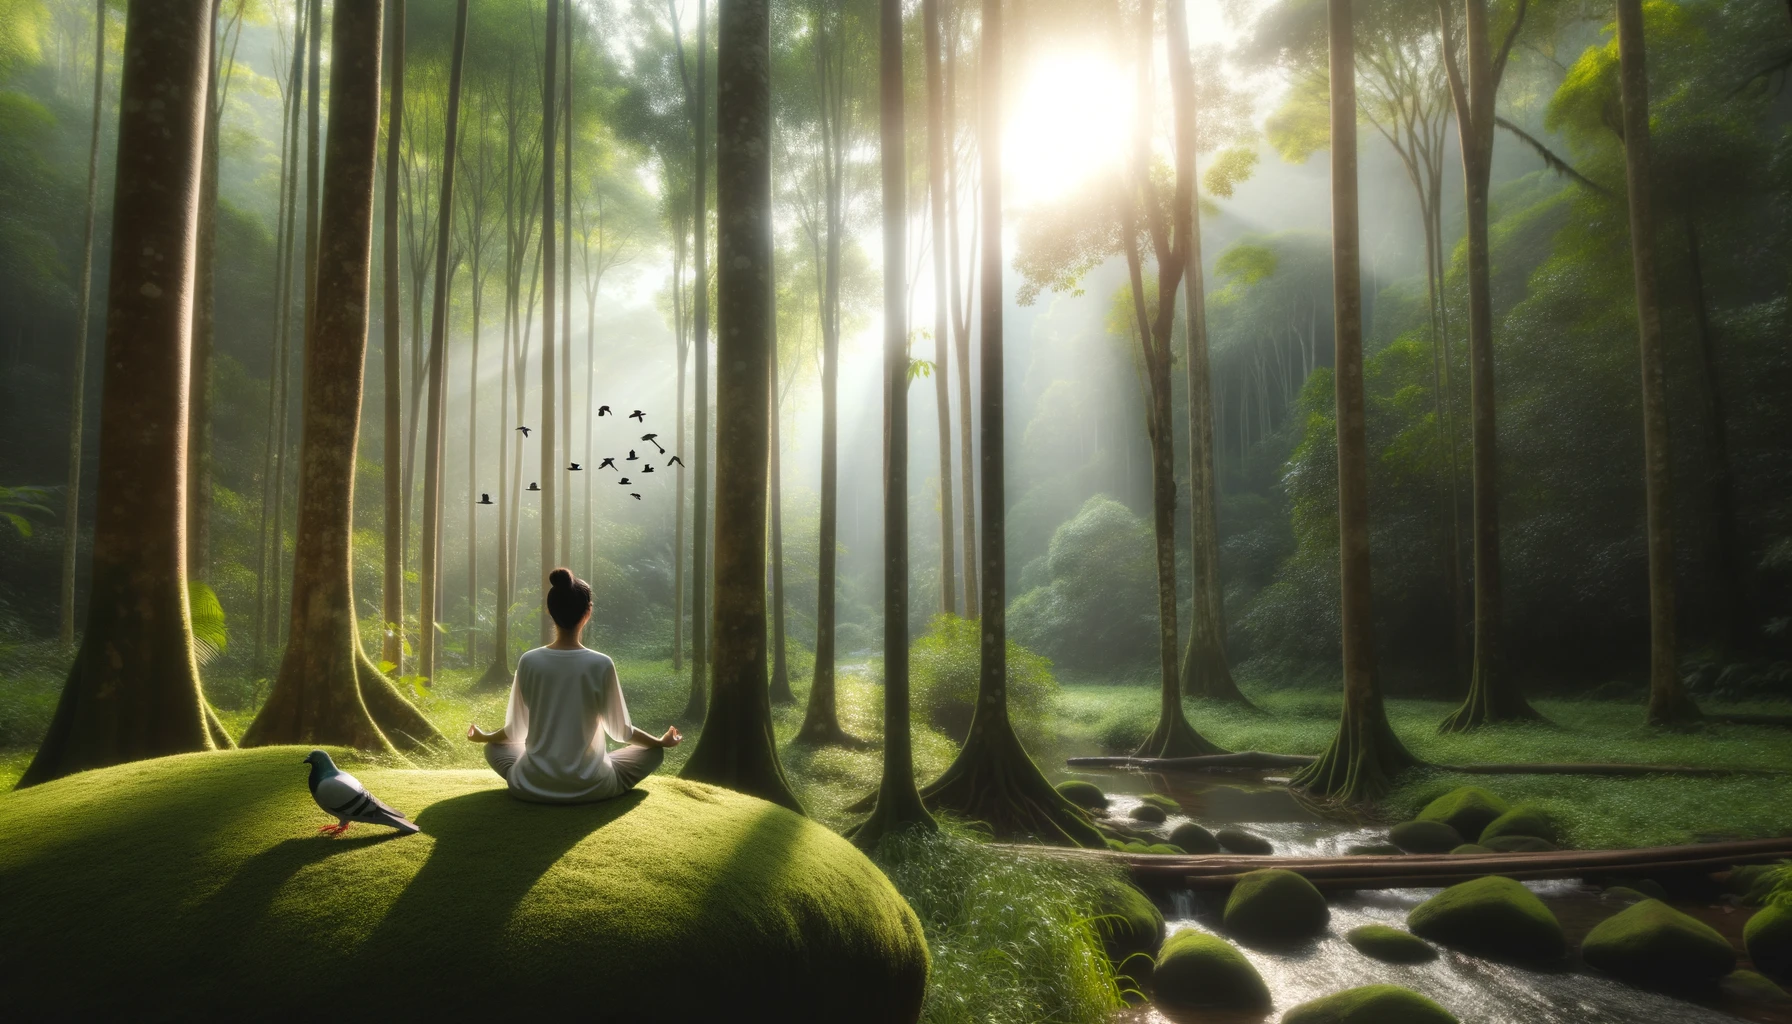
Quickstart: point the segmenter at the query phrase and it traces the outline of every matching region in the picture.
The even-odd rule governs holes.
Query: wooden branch
[[[1420,767],[1449,772],[1489,775],[1580,775],[1630,778],[1663,775],[1687,777],[1725,777],[1743,775],[1773,776],[1786,774],[1785,770],[1764,768],[1689,766],[1619,763],[1480,763],[1458,764],[1426,763]],[[1079,757],[1066,759],[1070,767],[1130,768],[1153,772],[1273,769],[1303,767],[1316,760],[1314,756],[1251,752],[1169,758],[1111,757]],[[1785,722],[1745,722],[1740,724],[1792,724],[1792,719]],[[1738,716],[1748,718],[1777,718],[1781,716]]]
[[[1547,145],[1504,117],[1495,116],[1496,125],[1517,137],[1535,151],[1550,170],[1568,177],[1598,194],[1610,196],[1609,190],[1591,180],[1577,170],[1563,158],[1552,151]]]

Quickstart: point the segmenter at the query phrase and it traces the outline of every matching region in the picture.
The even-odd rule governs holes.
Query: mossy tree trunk
[[[387,119],[382,220],[383,382],[383,538],[382,635],[381,662],[398,668],[403,662],[404,597],[404,537],[402,477],[401,351],[402,347],[399,211],[401,203],[400,158],[405,96],[406,0],[390,0],[389,110]]]
[[[389,749],[393,741],[410,748],[443,738],[425,717],[406,701],[361,651],[356,625],[350,570],[353,490],[368,325],[372,211],[380,113],[381,5],[369,2],[339,5],[333,16],[328,152],[316,287],[332,300],[318,307],[307,339],[297,528],[289,642],[270,696],[244,736],[244,745],[291,743],[338,744],[373,750]]]
[[[1330,61],[1330,137],[1332,200],[1335,364],[1344,707],[1337,737],[1318,760],[1295,775],[1292,784],[1317,794],[1352,801],[1379,797],[1397,774],[1416,763],[1389,726],[1379,690],[1373,650],[1363,372],[1354,53],[1350,0],[1327,0]]]
[[[1674,549],[1672,532],[1671,461],[1666,374],[1655,266],[1656,254],[1651,189],[1649,102],[1642,0],[1616,0],[1620,67],[1619,78],[1628,198],[1629,225],[1638,318],[1642,395],[1650,619],[1650,684],[1647,717],[1651,725],[1676,725],[1700,718],[1699,708],[1685,691],[1678,669]]]
[[[1007,705],[1004,424],[1001,156],[1002,0],[983,0],[980,108],[982,216],[985,241],[981,251],[980,421],[982,506],[980,621],[981,651],[978,697],[967,738],[951,766],[922,792],[927,808],[984,823],[998,836],[1035,838],[1060,844],[1102,846],[1103,839],[1081,810],[1068,802],[1049,783],[1022,746],[1009,717]]]
[[[906,301],[906,182],[902,43],[902,0],[879,0],[879,41],[884,313],[884,740],[882,774],[871,816],[853,832],[854,843],[872,850],[883,837],[899,832],[936,827],[916,788],[912,756],[909,641],[908,440],[908,331]],[[950,542],[951,524],[948,509],[941,523],[946,538]],[[950,595],[950,556],[941,588]],[[942,454],[948,449],[944,430],[941,439]],[[942,471],[942,480],[949,479],[949,463]]]
[[[779,763],[771,716],[767,676],[765,571],[770,352],[773,316],[772,265],[771,134],[769,0],[732,0],[719,9],[717,80],[718,311],[722,329],[718,332],[716,560],[714,621],[715,657],[707,719],[682,776],[738,790],[801,812]]]
[[[195,255],[212,6],[183,0],[136,0],[127,11],[112,235],[115,257],[109,270],[100,460],[88,617],[82,640],[46,736],[19,784],[25,787],[75,772],[138,759],[213,748],[194,657],[186,592],[184,495],[190,331],[195,284]]]

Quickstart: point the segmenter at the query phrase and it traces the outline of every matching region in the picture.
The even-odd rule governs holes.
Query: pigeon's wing
[[[346,773],[339,773],[320,782],[315,795],[317,802],[322,809],[342,820],[386,825],[408,833],[418,832],[418,828],[400,813],[375,797],[354,777]]]

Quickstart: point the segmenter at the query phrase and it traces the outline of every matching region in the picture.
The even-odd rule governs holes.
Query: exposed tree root
[[[356,676],[362,699],[371,718],[392,744],[400,749],[413,751],[446,744],[446,737],[412,704],[404,697],[363,651],[356,649]]]
[[[847,732],[836,722],[820,722],[806,721],[800,731],[793,737],[791,742],[811,747],[838,746],[848,749],[861,750],[876,746],[870,741]],[[875,800],[876,790],[873,794],[866,800]],[[865,809],[869,809],[871,804],[867,803]]]
[[[1348,702],[1349,694],[1337,736],[1324,754],[1295,775],[1290,783],[1315,795],[1350,802],[1361,802],[1375,799],[1389,790],[1395,777],[1421,763],[1408,752],[1387,721],[1378,696],[1359,709]]]
[[[1226,750],[1208,740],[1196,731],[1186,718],[1178,695],[1172,695],[1172,700],[1164,704],[1156,727],[1134,753],[1134,757],[1171,758],[1226,754]]]
[[[1546,720],[1525,698],[1509,680],[1494,682],[1477,670],[1471,680],[1469,691],[1463,703],[1439,725],[1439,732],[1446,734],[1470,731],[1489,724],[1516,722],[1541,722]]]
[[[234,749],[236,745],[225,729],[209,701],[204,701],[204,711],[207,731],[214,745],[219,749]]]
[[[477,692],[490,692],[509,687],[514,679],[514,674],[503,659],[493,661],[475,683],[473,689]]]
[[[993,722],[974,721],[969,737],[949,769],[920,793],[928,810],[984,823],[997,838],[1029,839],[1054,845],[1105,847],[1105,840],[1085,814],[1053,788],[1024,749],[1005,717],[998,714]]]

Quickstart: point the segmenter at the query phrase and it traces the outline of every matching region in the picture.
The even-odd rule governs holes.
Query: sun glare
[[[1021,206],[1057,198],[1123,159],[1130,131],[1133,100],[1130,80],[1122,70],[1096,53],[1060,51],[1041,55],[1030,68],[1023,87],[1012,99],[1012,112],[1004,138],[1004,161],[1010,201]]]

